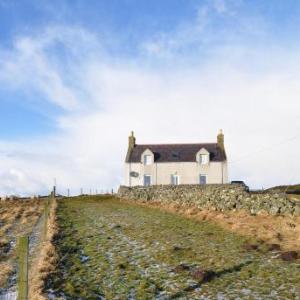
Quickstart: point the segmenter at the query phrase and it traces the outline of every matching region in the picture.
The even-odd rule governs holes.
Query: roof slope
[[[217,143],[203,143],[201,144],[151,144],[135,145],[129,157],[126,162],[140,162],[142,153],[147,149],[150,149],[154,154],[154,162],[195,162],[197,153],[200,149],[205,148],[210,154],[210,161],[217,162],[226,160],[226,155],[220,148]]]

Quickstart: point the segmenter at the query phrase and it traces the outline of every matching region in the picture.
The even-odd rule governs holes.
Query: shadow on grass
[[[188,292],[191,292],[195,290],[200,287],[201,287],[202,284],[209,282],[217,278],[219,278],[229,273],[239,272],[242,268],[252,263],[252,261],[247,261],[237,265],[230,268],[228,268],[218,272],[211,271],[207,271],[208,276],[205,276],[203,280],[202,280],[198,283],[194,285],[186,287],[186,288],[170,296],[168,299],[176,299],[185,295],[187,291]]]

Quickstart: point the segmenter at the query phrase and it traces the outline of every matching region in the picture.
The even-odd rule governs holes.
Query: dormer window
[[[179,153],[176,151],[174,151],[170,154],[172,155],[172,159],[177,160],[179,160]]]
[[[144,155],[144,165],[151,165],[152,163],[152,155]]]
[[[203,165],[208,165],[210,160],[210,154],[205,148],[201,148],[197,153],[196,156],[196,160],[198,164]]]
[[[199,157],[199,161],[201,165],[205,165],[209,163],[209,155],[207,154],[200,154]]]

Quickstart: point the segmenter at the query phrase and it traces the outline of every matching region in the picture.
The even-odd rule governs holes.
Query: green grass
[[[244,251],[243,244],[249,241],[244,237],[228,232],[209,222],[199,222],[159,210],[121,202],[111,197],[80,197],[59,201],[58,220],[61,235],[56,242],[58,253],[61,259],[57,273],[52,278],[52,285],[57,295],[62,294],[68,299],[99,299],[101,295],[106,299],[200,299],[201,295],[216,299],[217,295],[230,299],[235,298],[250,299],[247,294],[265,299],[274,299],[275,291],[280,299],[297,299],[295,295],[300,293],[298,283],[300,282],[299,263],[286,263],[276,258],[276,254],[267,252],[264,245],[260,245],[259,251]],[[206,283],[199,282],[193,278],[193,271],[198,269],[205,270],[212,270],[216,276]],[[189,270],[178,272],[173,271],[180,263],[189,266]]]

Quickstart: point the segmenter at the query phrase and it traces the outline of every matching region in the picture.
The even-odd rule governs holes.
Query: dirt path
[[[43,231],[44,227],[44,215],[42,214],[34,226],[30,235],[29,236],[29,283],[31,278],[30,276],[32,272],[32,268],[35,268],[34,263],[36,259],[36,255],[38,252],[39,245],[42,238]],[[14,271],[10,276],[8,284],[6,288],[1,290],[0,299],[0,300],[5,299],[16,299],[17,280],[16,269],[17,267],[15,263],[14,265]],[[16,243],[15,240],[14,238],[14,243]]]
[[[0,217],[1,221],[4,225],[5,229],[0,227],[1,232],[0,235],[0,240],[7,242],[7,250],[3,253],[1,245],[0,246],[0,299],[7,299],[6,294],[11,294],[11,298],[12,300],[16,291],[17,271],[17,258],[16,247],[18,237],[24,235],[30,235],[30,249],[34,249],[34,243],[32,243],[32,236],[37,235],[39,230],[41,214],[43,207],[42,201],[34,200],[27,200],[25,201],[18,200],[14,201],[1,202],[0,206]]]
[[[155,209],[122,203],[115,199],[85,198],[65,200],[59,203],[58,220],[61,235],[57,243],[57,249],[61,259],[58,272],[51,280],[51,295],[53,299],[60,297],[67,299],[300,299],[300,283],[299,261],[291,263],[281,261],[276,251],[267,251],[266,246],[233,233],[227,232],[215,225],[205,221],[199,222]]]

